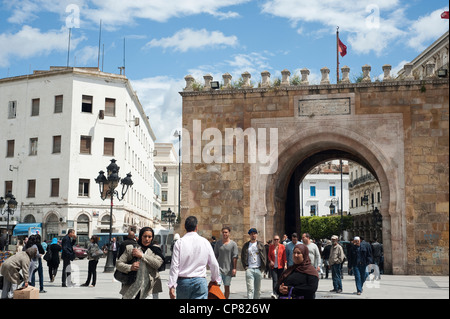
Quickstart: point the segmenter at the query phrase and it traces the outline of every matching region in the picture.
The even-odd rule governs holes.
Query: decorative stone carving
[[[382,70],[383,68],[384,76],[383,81],[392,81],[393,79],[390,74],[392,67],[391,65],[387,64],[385,65],[383,65]]]
[[[300,70],[301,76],[302,77],[301,80],[300,84],[303,85],[309,85],[309,83],[308,76],[310,75],[310,71],[306,68],[304,68]]]
[[[350,68],[347,66],[343,66],[341,69],[342,74],[342,78],[341,83],[350,83],[349,75],[350,71]]]
[[[270,87],[270,75],[271,75],[269,71],[264,71],[262,72],[261,73],[261,79],[262,77],[261,87]]]
[[[246,71],[247,72],[242,73],[241,75],[243,80],[243,84],[242,88],[251,88],[252,86],[250,81],[251,75],[250,73]]]
[[[325,67],[320,70],[322,75],[322,78],[320,83],[321,85],[326,84],[330,84],[329,76],[330,70],[326,67]]]
[[[372,67],[366,64],[362,68],[363,73],[363,77],[362,82],[371,82],[370,74],[371,68]]]
[[[231,84],[232,76],[228,73],[226,73],[222,75],[223,80],[224,84],[223,83],[223,88],[228,89],[229,89],[233,86]]]
[[[281,86],[289,86],[290,84],[290,74],[291,74],[289,70],[285,69],[281,72],[282,75]]]
[[[184,91],[193,91],[193,85],[195,81],[194,77],[191,75],[187,75],[186,77],[185,75],[186,87],[185,86]]]
[[[410,81],[415,79],[413,73],[412,75],[413,65],[414,67],[413,63],[406,63],[404,66],[404,76],[405,74],[404,80],[409,81]]]
[[[204,79],[204,86],[203,90],[206,91],[211,90],[211,82],[213,79],[213,77],[209,74],[208,74],[203,77]]]

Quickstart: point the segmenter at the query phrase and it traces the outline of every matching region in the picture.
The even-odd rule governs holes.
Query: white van
[[[173,240],[174,236],[174,232],[173,229],[154,228],[154,233],[155,231],[153,242],[161,247],[161,249],[165,257],[165,261],[166,263],[170,263],[172,254],[171,247]]]

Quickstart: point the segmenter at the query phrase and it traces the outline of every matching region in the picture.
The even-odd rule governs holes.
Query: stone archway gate
[[[247,230],[255,226],[259,232],[259,240],[270,239],[273,234],[284,231],[284,213],[287,186],[296,167],[316,154],[332,150],[348,154],[373,172],[381,186],[383,201],[380,211],[383,217],[383,240],[387,270],[394,274],[431,274],[448,275],[449,271],[449,90],[449,80],[437,78],[431,70],[425,80],[393,80],[385,69],[384,82],[371,82],[367,66],[363,66],[364,78],[361,83],[350,83],[346,75],[340,84],[329,84],[327,72],[323,69],[323,78],[320,85],[308,85],[306,68],[302,70],[302,82],[298,85],[291,85],[288,70],[283,70],[281,86],[271,86],[268,72],[261,72],[262,82],[257,89],[250,85],[250,74],[242,73],[243,85],[240,89],[231,89],[231,76],[224,73],[222,89],[210,90],[211,75],[206,75],[204,89],[193,90],[193,77],[186,76],[186,88],[181,93],[183,100],[183,149],[181,213],[182,221],[189,215],[195,215],[199,220],[199,231],[204,237],[219,236],[223,226],[231,226],[233,238],[240,248],[248,239]]]

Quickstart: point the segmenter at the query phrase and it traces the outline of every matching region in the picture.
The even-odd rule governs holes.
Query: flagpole
[[[337,55],[337,84],[339,84],[339,26],[337,26],[336,37],[336,48],[337,50],[336,49]]]

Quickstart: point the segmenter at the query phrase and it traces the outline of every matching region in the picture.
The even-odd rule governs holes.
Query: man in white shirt
[[[185,222],[185,228],[187,232],[183,237],[176,241],[173,249],[171,265],[168,284],[170,299],[207,299],[208,295],[208,284],[206,278],[206,265],[208,265],[211,271],[211,282],[220,283],[221,279],[219,270],[219,266],[210,243],[207,239],[198,235],[197,218],[194,216],[189,216]]]

